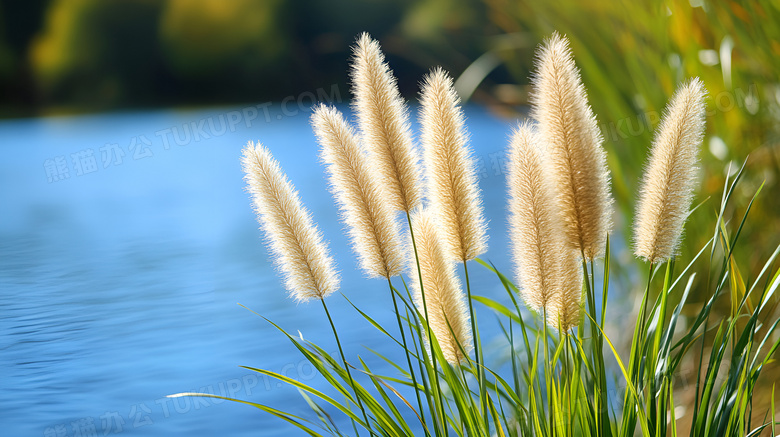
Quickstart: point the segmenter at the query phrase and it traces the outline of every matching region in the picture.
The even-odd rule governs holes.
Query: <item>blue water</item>
[[[342,293],[386,327],[396,326],[389,296],[383,282],[364,279],[357,270],[318,162],[315,140],[308,123],[308,110],[293,112],[272,106],[267,115],[226,108],[196,111],[162,111],[4,121],[0,123],[0,357],[0,434],[7,436],[176,435],[299,435],[290,425],[246,405],[192,398],[168,399],[164,395],[187,391],[208,391],[263,403],[316,420],[297,392],[238,366],[246,365],[266,368],[323,388],[313,370],[277,330],[236,303],[243,304],[280,324],[284,328],[336,351],[320,305],[296,304],[286,297],[264,247],[244,187],[239,161],[240,150],[250,139],[264,142],[279,160],[328,239],[343,277]],[[480,182],[490,226],[490,251],[484,256],[510,272],[505,234],[503,155],[513,123],[493,116],[477,106],[467,110],[471,142],[480,161]],[[367,346],[400,361],[400,350],[382,337],[338,295],[328,300],[349,357],[361,356],[378,374],[395,375],[394,370],[363,347]],[[474,264],[471,274],[476,293],[500,299],[504,292],[491,274]],[[499,336],[490,313],[478,308],[485,342]]]

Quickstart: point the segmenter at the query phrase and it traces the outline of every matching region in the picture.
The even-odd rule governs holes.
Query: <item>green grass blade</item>
[[[639,416],[640,425],[644,436],[650,436],[652,435],[647,427],[647,422],[643,405],[642,407],[641,399],[635,388],[631,382],[631,378],[613,344],[607,335],[601,330],[601,334],[609,346],[623,375],[627,382],[627,386],[637,406],[637,412]]]
[[[262,404],[242,400],[205,393],[187,392],[165,396],[169,398],[184,397],[200,397],[220,399],[234,402],[241,403],[255,407],[263,411],[273,415],[299,428],[311,436],[322,437],[321,435],[304,424],[305,420],[297,416],[273,408]]]

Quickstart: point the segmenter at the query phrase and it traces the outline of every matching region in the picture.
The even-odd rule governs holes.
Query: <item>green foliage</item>
[[[459,72],[484,50],[485,34],[497,31],[485,18],[485,6],[478,0],[459,0],[455,5],[437,0],[417,1],[375,0],[370,2],[297,0],[293,2],[278,0],[119,0],[108,2],[96,0],[27,0],[23,2],[0,0],[0,91],[8,90],[0,104],[18,112],[30,107],[89,110],[140,105],[169,105],[241,102],[275,100],[332,85],[347,85],[343,73],[354,37],[365,31],[384,41],[400,77],[420,77],[430,65],[439,64]],[[416,86],[402,91],[415,94]]]
[[[45,30],[33,40],[30,50],[30,61],[43,98],[53,102],[69,102],[76,106],[113,104],[130,99],[152,98],[156,90],[147,85],[153,83],[159,68],[159,56],[155,49],[156,31],[156,18],[160,10],[159,2],[152,0],[121,0],[109,3],[96,0],[76,0],[72,1],[54,0],[48,11],[45,23]]]
[[[752,281],[745,282],[744,294],[732,286],[730,279],[738,269],[734,251],[746,226],[750,206],[738,222],[725,223],[724,215],[744,173],[744,167],[724,185],[719,217],[708,241],[682,269],[675,258],[663,265],[648,266],[647,283],[631,343],[630,354],[627,358],[604,332],[610,283],[609,242],[601,272],[593,262],[583,266],[584,317],[575,332],[562,333],[548,327],[541,314],[529,320],[518,304],[518,288],[503,274],[482,259],[476,261],[493,273],[506,292],[508,306],[490,297],[473,295],[469,304],[480,304],[495,313],[505,339],[510,365],[490,367],[480,355],[457,366],[448,365],[434,336],[428,343],[426,317],[414,304],[405,281],[401,289],[388,280],[388,290],[393,297],[399,330],[379,325],[370,315],[353,306],[358,314],[405,354],[406,362],[398,363],[368,348],[395,369],[395,375],[381,375],[373,372],[360,356],[335,358],[313,343],[291,335],[269,320],[315,368],[331,388],[324,391],[277,373],[253,367],[245,367],[297,388],[312,411],[310,418],[298,416],[265,405],[236,399],[282,419],[311,435],[437,436],[635,436],[637,432],[644,436],[741,436],[765,434],[775,425],[774,399],[763,409],[754,404],[754,392],[763,381],[761,374],[780,344],[776,330],[780,321],[764,323],[775,314],[780,277],[779,244]],[[695,396],[688,426],[678,415],[676,397],[693,389]],[[706,301],[686,317],[693,285],[698,282],[711,292]],[[716,303],[725,300],[734,302],[732,315],[722,319],[712,313]],[[691,362],[697,376],[685,386],[677,378]],[[341,414],[352,422],[352,430],[339,429],[333,414]],[[602,277],[603,288],[596,290],[596,274]],[[187,393],[174,396],[209,396],[214,395]],[[700,262],[708,266],[705,271],[695,269]]]
[[[702,154],[703,172],[701,199],[717,195],[730,161],[732,170],[740,166],[742,157],[749,156],[749,170],[740,187],[742,197],[746,197],[765,181],[768,198],[780,197],[780,99],[778,77],[780,64],[780,3],[770,0],[752,0],[747,2],[674,0],[642,2],[627,0],[604,2],[587,2],[567,0],[545,2],[500,0],[486,0],[490,19],[509,35],[524,35],[533,42],[555,30],[565,34],[569,39],[605,139],[616,199],[626,217],[633,216],[638,181],[652,140],[652,135],[669,97],[680,82],[689,77],[700,77],[709,92],[706,143]],[[763,229],[780,229],[780,202],[767,202],[757,206],[753,226],[745,230],[743,238],[749,242],[737,250],[743,268],[756,269],[773,250],[775,242],[765,239]],[[689,245],[683,248],[683,256],[690,257],[710,236],[706,230],[716,211],[694,216],[687,227]],[[518,83],[527,83],[532,59],[527,51],[504,50],[499,53]],[[743,205],[734,202],[724,213],[726,218],[739,219]],[[705,289],[694,288],[695,300],[705,300]]]
[[[289,36],[280,18],[284,3],[279,0],[258,2],[250,0],[238,0],[227,2],[219,0],[205,0],[194,2],[187,0],[169,0],[165,5],[160,18],[159,31],[165,63],[177,79],[185,81],[212,81],[216,78],[230,77],[242,83],[258,80],[258,78],[273,79],[265,70],[270,65],[276,65],[283,61],[289,49]]]
[[[11,75],[15,67],[16,60],[11,47],[6,40],[6,34],[7,32],[4,25],[4,21],[5,12],[1,3],[0,4],[0,83],[8,79]]]

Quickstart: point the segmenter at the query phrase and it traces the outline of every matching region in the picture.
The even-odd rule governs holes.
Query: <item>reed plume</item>
[[[684,223],[687,218],[698,176],[698,151],[703,139],[705,120],[705,101],[706,91],[703,84],[697,77],[688,82],[679,87],[667,107],[653,142],[648,164],[642,181],[635,224],[635,254],[651,263],[661,262],[674,256],[680,243]]]
[[[409,212],[421,202],[419,159],[412,143],[406,105],[397,88],[396,80],[386,62],[378,42],[372,39],[366,32],[359,37],[354,50],[354,57],[351,69],[354,98],[353,105],[356,112],[363,141],[370,153],[382,185],[386,190],[387,200],[393,209]]]
[[[417,209],[411,215],[411,222],[417,248],[417,256],[419,263],[419,271],[414,256],[411,257],[413,285],[415,302],[421,312],[427,307],[429,326],[440,347],[445,358],[449,363],[456,365],[464,359],[471,349],[472,342],[468,311],[460,284],[454,270],[454,264],[445,258],[444,248],[434,218],[428,209]],[[422,277],[424,292],[424,303],[419,277]]]
[[[310,214],[300,201],[298,194],[266,147],[258,143],[255,147],[250,141],[243,150],[242,165],[248,192],[252,194],[254,208],[267,242],[268,247],[274,257],[274,263],[283,275],[285,288],[296,301],[306,301],[312,299],[323,299],[339,288],[339,278],[321,234],[314,224]]]
[[[611,227],[611,206],[613,201],[611,196],[609,175],[606,163],[606,157],[596,119],[587,100],[587,95],[571,53],[568,40],[554,32],[537,54],[537,67],[533,77],[532,114],[539,124],[540,132],[548,146],[547,162],[559,188],[556,196],[564,222],[564,230],[567,236],[567,244],[588,259],[593,259],[603,255],[607,235]]]
[[[354,132],[338,110],[321,104],[315,109],[311,118],[313,127],[321,147],[321,159],[327,166],[331,190],[341,210],[342,221],[346,224],[353,248],[357,255],[360,267],[371,277],[383,277],[388,278],[401,274],[403,267],[403,256],[399,239],[399,228],[393,216],[393,212],[385,201],[385,197],[378,181],[372,177],[369,163]]]
[[[420,116],[424,163],[426,170],[428,189],[427,193],[431,209],[439,222],[442,236],[447,243],[445,253],[449,260],[466,262],[487,251],[487,240],[486,227],[477,179],[475,161],[467,146],[468,138],[459,98],[453,88],[453,80],[442,68],[437,68],[424,78],[421,94],[421,109]]]
[[[540,139],[527,123],[515,130],[510,146],[508,169],[510,243],[524,301],[531,309],[547,314],[547,323],[556,328],[561,327],[565,332],[578,324],[581,290],[581,272],[576,253],[566,247],[563,223],[555,208],[554,191],[546,175],[539,149]]]

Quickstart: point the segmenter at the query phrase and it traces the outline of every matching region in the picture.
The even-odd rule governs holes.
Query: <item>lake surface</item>
[[[390,298],[383,281],[364,279],[356,267],[316,156],[317,148],[305,107],[295,111],[275,106],[188,111],[161,111],[0,121],[0,211],[0,405],[3,436],[181,435],[286,436],[300,434],[287,424],[247,405],[192,398],[168,399],[164,395],[187,391],[207,391],[259,402],[316,420],[297,392],[239,367],[245,365],[265,368],[322,387],[313,370],[277,330],[236,303],[244,305],[329,350],[336,350],[320,305],[295,304],[286,295],[268,257],[244,187],[239,161],[240,151],[249,140],[263,141],[279,160],[324,233],[343,276],[342,293],[389,329],[396,325]],[[511,270],[506,243],[504,153],[514,122],[496,118],[477,106],[466,108],[471,141],[480,164],[480,180],[490,231],[490,250],[485,256],[508,274]],[[401,361],[401,350],[380,336],[340,295],[328,300],[349,359],[361,355],[378,374],[394,375],[394,370],[362,346]],[[470,271],[475,293],[501,299],[505,293],[493,275],[475,264]],[[488,342],[500,335],[490,312],[478,307],[483,340]]]

